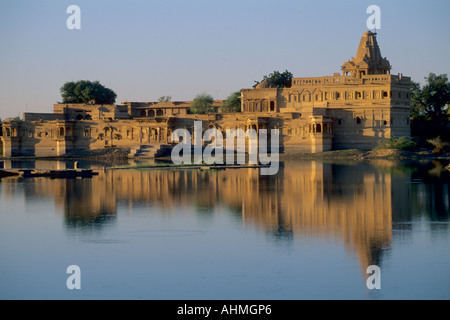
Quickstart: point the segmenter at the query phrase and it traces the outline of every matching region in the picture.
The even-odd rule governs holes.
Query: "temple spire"
[[[343,64],[342,69],[344,75],[349,75],[360,78],[365,75],[382,74],[390,74],[391,66],[387,59],[382,57],[380,48],[379,47],[376,36],[378,34],[368,31],[363,34],[357,51],[356,58],[353,58]]]

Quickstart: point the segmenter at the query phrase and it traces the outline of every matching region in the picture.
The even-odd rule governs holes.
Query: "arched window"
[[[141,110],[140,113],[140,117],[146,117],[146,111],[145,110]]]
[[[65,131],[63,127],[62,126],[59,130],[59,134],[60,136],[64,136],[65,135]]]
[[[149,117],[154,118],[155,116],[155,110],[150,110],[149,113]]]
[[[76,116],[76,120],[81,121],[79,120],[83,120],[83,115],[79,114]]]
[[[6,128],[6,136],[9,137],[11,136],[11,133],[9,128]]]
[[[157,115],[159,117],[164,115],[164,111],[162,109],[158,109],[156,113],[156,117]]]
[[[362,123],[362,119],[359,117],[357,117],[356,120],[356,122],[358,125]]]
[[[323,125],[323,132],[326,133],[328,132],[328,127],[326,123]]]
[[[317,124],[316,129],[316,133],[322,133],[322,128],[321,124]]]

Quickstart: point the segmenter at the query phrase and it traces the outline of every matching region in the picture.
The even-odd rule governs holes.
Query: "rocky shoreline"
[[[352,149],[350,150],[339,150],[320,153],[295,153],[293,152],[280,154],[280,160],[366,160],[375,159],[398,160],[450,160],[450,153],[443,154],[439,155],[433,154],[429,151],[416,152],[392,149],[383,149],[367,151],[368,150]],[[4,158],[0,157],[0,160],[33,160],[35,159],[56,160],[122,160],[129,159],[130,148],[111,148],[109,149],[103,149],[81,152],[71,153],[61,157],[26,157]],[[170,157],[167,157],[163,160],[170,160]]]
[[[439,155],[433,154],[430,152],[425,151],[417,152],[408,151],[393,149],[383,149],[367,151],[356,149],[351,150],[339,150],[313,154],[307,153],[292,153],[280,155],[280,159],[289,159],[322,160],[331,160],[335,159],[344,160],[368,160],[375,159],[398,160],[434,160],[438,159],[443,160],[450,160],[450,153]]]

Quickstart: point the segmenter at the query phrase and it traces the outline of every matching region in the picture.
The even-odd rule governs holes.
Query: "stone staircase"
[[[141,145],[130,149],[129,158],[141,158],[150,159],[167,156],[170,156],[172,148],[170,145],[166,145],[159,144],[155,145]]]

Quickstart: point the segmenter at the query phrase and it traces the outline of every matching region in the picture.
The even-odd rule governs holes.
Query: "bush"
[[[427,140],[428,143],[434,147],[435,148],[431,151],[435,154],[440,154],[444,153],[448,150],[450,149],[450,143],[443,141],[442,141],[440,137],[438,137],[431,139]]]
[[[394,138],[387,139],[376,148],[377,149],[390,149],[403,150],[410,151],[416,148],[416,143],[408,138],[404,137],[400,137],[398,138],[392,137]]]
[[[193,101],[190,107],[190,112],[194,114],[203,114],[212,113],[215,111],[213,107],[214,100],[213,97],[205,93],[204,93],[197,95],[195,99]]]

